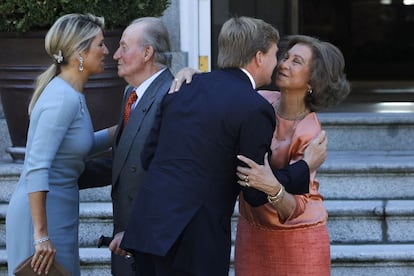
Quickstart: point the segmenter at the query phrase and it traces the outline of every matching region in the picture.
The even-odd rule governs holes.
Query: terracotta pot
[[[12,156],[14,160],[24,159],[24,149],[26,142],[29,119],[27,110],[30,99],[34,89],[34,83],[37,76],[49,66],[52,61],[46,53],[44,49],[44,40],[45,32],[30,32],[22,36],[17,37],[8,33],[0,33],[0,52],[0,88],[1,98],[11,140],[13,146],[7,150]],[[95,130],[101,129],[116,123],[120,112],[123,91],[126,84],[123,79],[119,78],[117,74],[116,62],[111,57],[118,46],[122,30],[105,31],[105,41],[110,53],[107,58],[104,73],[91,77],[86,86],[84,91],[94,127]]]

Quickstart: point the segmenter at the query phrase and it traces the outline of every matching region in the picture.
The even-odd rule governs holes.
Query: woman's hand
[[[39,274],[48,273],[54,261],[56,250],[48,236],[47,226],[46,207],[46,198],[47,192],[43,191],[29,193],[29,200],[30,208],[34,229],[34,242],[35,252],[31,262],[31,266],[34,271]]]
[[[177,92],[181,87],[184,82],[187,84],[191,83],[193,75],[201,73],[201,71],[188,67],[186,67],[182,69],[176,74],[174,79],[171,85],[169,92],[169,94]]]
[[[245,163],[248,167],[237,166],[237,175],[239,178],[238,182],[241,186],[250,187],[254,188],[263,192],[267,194],[274,195],[281,189],[281,185],[274,175],[268,161],[268,153],[266,153],[264,157],[264,165],[260,165],[248,158],[242,155],[238,155],[237,158],[241,161]]]
[[[56,254],[56,250],[53,245],[51,241],[48,237],[45,237],[35,240],[35,252],[31,262],[31,266],[34,272],[39,274],[39,275],[43,273],[47,274],[49,271],[54,261],[55,256]]]
[[[275,196],[282,192],[280,199],[271,202],[273,207],[277,210],[280,222],[284,223],[293,213],[297,204],[294,196],[283,190],[281,185],[274,175],[268,160],[268,153],[266,153],[264,157],[264,165],[260,165],[245,156],[239,155],[238,159],[242,161],[248,165],[248,167],[237,166],[237,176],[241,179],[237,182],[244,187],[251,187],[261,191],[268,195]]]

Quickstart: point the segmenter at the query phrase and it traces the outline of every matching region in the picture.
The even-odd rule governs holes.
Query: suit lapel
[[[113,163],[113,171],[112,175],[113,179],[113,184],[115,184],[121,169],[122,168],[134,142],[136,136],[143,123],[145,123],[144,118],[151,108],[155,100],[159,90],[165,90],[166,93],[173,77],[170,71],[167,69],[158,76],[150,85],[131,113],[128,123],[122,132],[118,138],[119,139],[118,144],[114,147],[115,151]],[[118,127],[116,135],[119,135],[119,127]],[[144,144],[145,140],[139,142]],[[124,102],[123,107],[125,104],[125,97]],[[140,158],[139,156],[134,158]],[[123,117],[123,112],[121,118]],[[120,122],[122,124],[121,119]]]
[[[120,137],[124,114],[125,108],[126,103],[128,98],[134,87],[130,85],[129,85],[125,88],[124,92],[121,111],[118,122],[116,130],[114,136],[113,149],[116,150]]]

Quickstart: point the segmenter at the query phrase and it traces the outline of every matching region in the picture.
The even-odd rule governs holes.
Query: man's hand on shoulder
[[[312,172],[318,169],[323,163],[326,159],[327,155],[327,146],[328,140],[325,131],[321,131],[321,133],[315,138],[314,138],[305,150],[303,160],[308,164],[310,172],[311,171]]]

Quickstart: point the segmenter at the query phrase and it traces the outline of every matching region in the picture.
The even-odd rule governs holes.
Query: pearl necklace
[[[281,118],[289,121],[293,121],[293,122],[287,131],[283,135],[283,137],[279,136],[278,129],[278,127],[279,123],[277,118],[276,117],[277,121],[274,138],[276,141],[275,145],[272,146],[271,150],[274,151],[279,149],[282,143],[284,143],[289,139],[287,138],[291,139],[300,121],[304,119],[309,113],[307,110],[303,111],[298,114],[293,118],[288,118],[281,114],[279,110],[275,113]]]

